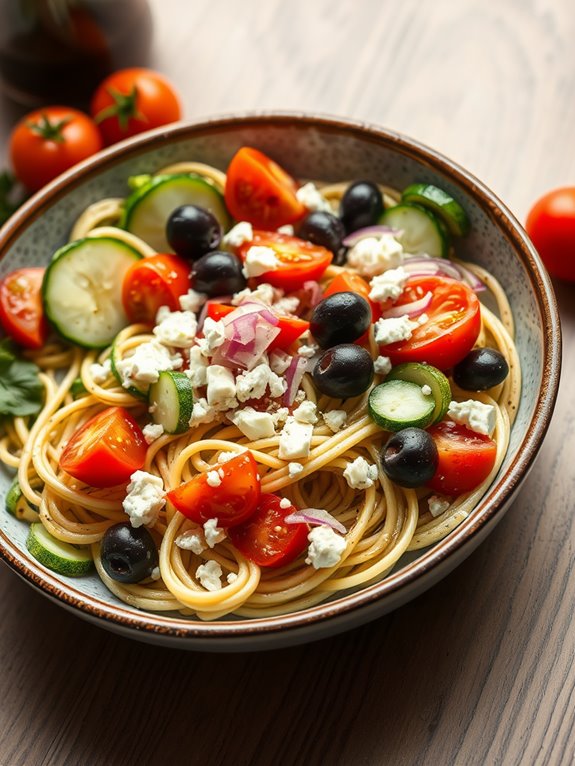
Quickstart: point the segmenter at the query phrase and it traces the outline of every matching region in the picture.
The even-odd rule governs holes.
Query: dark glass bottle
[[[29,107],[55,103],[86,105],[99,82],[112,71],[130,66],[145,66],[148,60],[152,34],[152,19],[147,0],[0,0],[0,84],[7,95],[14,100]]]

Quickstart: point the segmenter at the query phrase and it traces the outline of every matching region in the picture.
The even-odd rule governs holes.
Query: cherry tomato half
[[[247,221],[262,229],[272,229],[297,221],[305,215],[306,209],[296,197],[297,185],[293,178],[276,163],[258,150],[248,147],[242,147],[232,158],[227,171],[225,193],[225,199],[228,209],[237,220]]]
[[[442,370],[448,369],[463,359],[473,347],[479,334],[481,325],[480,304],[474,292],[466,284],[447,277],[429,276],[409,279],[402,294],[395,305],[400,306],[420,299],[428,292],[432,293],[431,304],[425,310],[428,320],[413,330],[411,338],[407,340],[380,346],[381,353],[390,357],[393,365],[405,362],[426,362]]]
[[[489,437],[474,432],[462,425],[449,421],[443,421],[427,430],[432,437],[438,450],[439,460],[436,472],[428,486],[434,490],[449,495],[456,495],[473,490],[485,480],[495,464],[497,448],[495,441]]]
[[[126,410],[120,407],[110,407],[90,419],[73,434],[62,453],[59,463],[61,469],[75,478],[93,487],[103,488],[127,483],[134,472],[142,468],[146,457],[147,445],[143,434],[138,424]]]
[[[158,73],[144,68],[128,68],[113,73],[100,84],[93,97],[91,104],[91,114],[98,125],[104,141],[108,145],[129,137],[181,119],[182,112],[179,97],[167,79]]]
[[[284,508],[280,506],[281,498],[273,494],[262,494],[259,505],[256,511],[246,523],[229,530],[229,536],[234,546],[247,558],[261,567],[275,568],[287,564],[296,558],[307,547],[308,541],[307,537],[309,530],[307,524],[285,524],[285,517],[297,511],[293,505]]]
[[[20,344],[31,349],[39,349],[45,344],[49,331],[49,327],[43,309],[41,290],[45,269],[40,267],[31,267],[16,270],[5,276],[0,283],[0,323],[7,335]]]
[[[36,191],[74,165],[99,151],[102,147],[102,140],[96,124],[86,115],[72,108],[55,106],[41,109],[30,113],[21,119],[13,130],[10,140],[10,153],[12,165],[16,176],[30,191]]]
[[[243,244],[237,251],[241,259],[245,260],[248,250],[255,245],[271,248],[280,264],[272,271],[266,272],[256,278],[258,282],[265,282],[289,292],[302,288],[305,281],[319,279],[331,262],[333,254],[327,249],[304,240],[276,232],[254,230],[252,240]]]
[[[270,351],[277,349],[287,350],[296,339],[309,329],[309,322],[295,317],[279,317],[279,321],[278,328],[280,332],[273,340],[270,344],[267,350]],[[206,315],[215,321],[219,320],[236,309],[236,307],[224,304],[208,302]]]
[[[359,275],[352,272],[341,272],[332,280],[324,291],[324,297],[341,292],[353,292],[359,294],[369,303],[372,313],[372,323],[381,317],[382,308],[380,304],[369,299],[370,287],[368,282]]]
[[[526,222],[526,229],[547,269],[553,276],[570,281],[575,281],[575,187],[567,187],[553,190],[537,201],[529,213]]]
[[[217,468],[218,473],[221,472],[221,483],[217,486],[211,486],[208,482],[207,474],[199,474],[189,481],[170,491],[166,496],[177,510],[196,523],[203,524],[209,519],[217,518],[219,527],[230,527],[243,523],[256,511],[260,497],[260,482],[255,459],[249,451],[245,451]]]
[[[135,261],[125,275],[122,290],[122,304],[131,323],[141,322],[153,325],[158,309],[162,306],[168,306],[171,311],[179,310],[179,297],[187,293],[191,285],[189,263],[174,255],[166,254],[160,254]]]

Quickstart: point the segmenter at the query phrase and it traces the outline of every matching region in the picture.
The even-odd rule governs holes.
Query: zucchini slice
[[[189,429],[189,423],[192,413],[194,399],[191,382],[185,373],[170,371],[160,372],[158,381],[150,386],[149,395],[150,410],[154,423],[162,425],[166,433],[173,434],[183,433]]]
[[[123,380],[117,366],[120,357],[119,356],[116,341],[114,341],[111,346],[110,355],[111,371],[120,386],[123,386]],[[146,400],[148,396],[149,384],[142,384],[142,389],[135,384],[123,389],[136,398]]]
[[[402,193],[402,202],[416,203],[430,210],[443,220],[451,234],[456,237],[465,236],[470,231],[470,224],[468,216],[463,207],[452,197],[440,188],[431,184],[418,183],[408,186]]]
[[[67,576],[82,576],[90,572],[93,566],[93,562],[89,548],[80,548],[58,540],[48,533],[42,524],[38,522],[32,524],[26,541],[27,548],[33,557],[37,559],[40,563],[59,574]]]
[[[435,402],[435,406],[432,423],[440,422],[446,414],[451,401],[451,389],[447,377],[439,370],[431,365],[414,362],[408,362],[393,367],[386,377],[386,381],[397,380],[402,380],[414,383],[422,388],[427,385],[431,390],[431,395]]]
[[[449,240],[446,231],[434,214],[422,206],[410,203],[403,202],[395,206],[386,209],[380,218],[379,223],[398,229],[400,233],[396,237],[401,243],[405,251],[410,254],[419,255],[425,254],[436,257],[447,257],[449,249]]]
[[[223,231],[227,231],[231,223],[231,219],[222,196],[212,183],[198,175],[191,174],[157,175],[136,189],[126,201],[123,215],[120,226],[143,240],[158,252],[173,252],[166,238],[166,225],[171,214],[174,210],[183,205],[193,204],[210,210],[222,226]]]
[[[408,427],[424,428],[431,424],[435,410],[435,399],[430,395],[424,395],[421,388],[418,384],[402,380],[390,380],[375,386],[370,393],[368,403],[369,414],[377,425],[388,431],[398,431]]]
[[[122,241],[109,237],[89,237],[68,244],[56,252],[45,273],[42,290],[46,315],[60,335],[73,343],[88,348],[103,348],[110,345],[119,331],[129,324],[122,302],[122,283],[125,274],[134,262],[142,257],[140,253]]]
[[[14,516],[19,520],[30,522],[38,522],[38,510],[32,505],[28,501],[23,493],[16,476],[9,489],[5,501],[5,508],[7,512]]]

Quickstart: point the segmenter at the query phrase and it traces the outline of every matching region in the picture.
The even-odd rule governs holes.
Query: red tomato
[[[115,72],[103,81],[94,94],[91,104],[91,113],[99,127],[104,141],[108,145],[129,137],[181,119],[182,112],[179,98],[173,87],[166,78],[154,71],[142,68],[129,68]]]
[[[16,270],[7,275],[0,283],[0,322],[6,334],[18,343],[28,348],[39,349],[45,344],[49,331],[49,327],[43,309],[41,290],[45,269],[40,267],[31,267]]]
[[[249,451],[245,451],[217,468],[222,474],[221,483],[215,487],[208,484],[206,474],[199,474],[189,481],[170,491],[166,496],[177,510],[196,523],[203,524],[209,519],[217,518],[219,526],[226,527],[235,526],[244,522],[256,511],[260,498],[260,482],[255,459]]]
[[[280,317],[278,327],[280,332],[269,345],[268,350],[278,349],[287,350],[296,339],[309,329],[309,322],[295,317]],[[237,307],[224,304],[209,302],[207,306],[207,316],[217,321],[233,311]]]
[[[29,113],[18,122],[11,135],[10,142],[10,156],[15,175],[29,190],[36,191],[74,165],[99,151],[102,147],[102,140],[96,125],[88,116],[72,108],[55,106],[45,108]]]
[[[381,316],[382,309],[380,304],[371,300],[369,297],[370,287],[366,280],[357,274],[350,272],[342,272],[335,277],[324,291],[324,297],[341,292],[353,292],[359,294],[369,303],[372,313],[372,323],[378,320]]]
[[[254,230],[253,239],[245,243],[238,249],[238,254],[244,261],[251,246],[264,246],[274,250],[276,258],[280,263],[273,271],[265,272],[256,278],[258,282],[264,282],[283,289],[287,292],[294,291],[302,287],[304,282],[308,280],[318,280],[332,261],[333,255],[329,250],[301,239],[276,232]]]
[[[434,490],[450,495],[456,495],[473,490],[485,480],[495,464],[497,447],[495,441],[489,437],[479,434],[451,421],[443,421],[427,430],[433,438],[437,448],[439,457],[438,467],[434,476],[427,485]]]
[[[553,190],[537,201],[529,213],[526,222],[526,229],[547,269],[553,276],[570,281],[575,281],[575,187],[567,187]]]
[[[127,483],[134,472],[142,468],[146,457],[147,445],[143,434],[137,423],[125,409],[118,407],[110,407],[93,417],[73,434],[62,453],[59,463],[61,469],[75,478],[94,487],[103,488]]]
[[[242,147],[232,158],[227,171],[225,193],[225,199],[228,209],[236,219],[247,221],[262,229],[272,229],[297,221],[305,215],[306,209],[296,197],[297,185],[293,178],[276,163],[258,150],[248,147]]]
[[[307,537],[309,530],[307,524],[285,524],[285,517],[297,511],[292,504],[286,508],[280,507],[281,498],[273,494],[262,494],[258,509],[247,522],[230,530],[229,535],[234,546],[247,558],[261,567],[280,567],[294,560],[307,546],[308,542]]]
[[[179,310],[179,297],[187,293],[191,285],[189,263],[174,255],[166,254],[160,254],[135,261],[125,275],[122,290],[122,302],[129,320],[134,323],[139,322],[153,324],[158,310],[161,306],[168,306],[171,311]]]
[[[442,370],[448,369],[463,359],[473,347],[479,334],[481,325],[480,304],[474,292],[464,283],[447,277],[432,276],[409,279],[403,292],[395,305],[401,306],[421,298],[428,292],[432,293],[431,305],[424,311],[430,319],[414,330],[410,339],[380,346],[381,353],[389,357],[394,365],[405,362],[426,362]]]

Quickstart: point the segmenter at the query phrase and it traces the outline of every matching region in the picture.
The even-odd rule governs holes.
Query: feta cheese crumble
[[[392,363],[389,357],[380,355],[374,361],[374,370],[376,374],[380,375],[385,376],[391,371],[392,367]]]
[[[189,423],[190,427],[194,427],[201,424],[205,424],[213,422],[217,415],[217,410],[213,407],[210,406],[205,398],[200,398],[193,403],[192,414]]]
[[[206,479],[207,484],[212,487],[216,487],[221,486],[222,480],[217,470],[212,470],[207,472]]]
[[[136,528],[142,526],[153,526],[156,522],[160,511],[166,503],[163,482],[161,478],[147,472],[139,470],[133,473],[130,478],[130,482],[127,487],[127,494],[123,501],[123,509],[129,517],[131,525]]]
[[[298,355],[307,359],[309,359],[316,355],[320,350],[319,346],[315,344],[309,344],[311,345],[304,344],[299,347],[297,351]]]
[[[216,591],[222,588],[221,578],[223,571],[219,563],[213,560],[209,560],[204,564],[200,565],[197,569],[195,575],[196,577],[204,588],[209,591]]]
[[[222,240],[222,244],[229,247],[235,248],[239,247],[245,243],[253,240],[253,226],[248,222],[244,221],[240,221],[230,229],[230,231],[225,234]]]
[[[343,473],[343,475],[350,487],[354,489],[364,490],[372,486],[378,477],[378,471],[377,466],[369,464],[364,458],[360,456],[353,461],[349,463]]]
[[[337,433],[345,424],[347,420],[347,412],[344,410],[332,410],[323,414],[324,421],[329,428],[333,433]]]
[[[431,387],[429,385],[425,384],[421,387],[422,393],[424,396],[428,396],[431,395],[432,391]]]
[[[233,572],[231,572],[226,576],[227,584],[231,584],[236,581],[238,577],[237,573]]]
[[[281,498],[279,505],[280,505],[280,508],[284,509],[284,510],[288,508],[292,505],[290,500],[287,498]]]
[[[224,343],[225,339],[225,326],[221,320],[216,321],[210,317],[206,317],[202,326],[203,338],[196,341],[201,350],[201,353],[205,356],[211,356],[216,349]]]
[[[401,266],[395,269],[389,269],[373,278],[370,283],[370,288],[369,298],[376,302],[383,302],[389,300],[396,301],[402,293],[409,275]]]
[[[220,365],[210,365],[206,371],[207,393],[207,401],[209,405],[217,405],[226,402],[236,396],[236,389],[235,378],[231,370]]]
[[[417,323],[411,321],[407,315],[385,319],[380,319],[374,324],[375,340],[377,344],[385,345],[411,338],[413,330],[417,327]]]
[[[208,297],[206,294],[198,292],[193,289],[189,289],[187,293],[179,297],[179,304],[182,311],[187,312],[192,312],[197,313],[206,302]]]
[[[289,460],[308,457],[310,451],[311,441],[313,433],[313,425],[299,422],[293,417],[288,418],[280,434],[279,443],[279,450],[278,454],[280,459]]]
[[[315,424],[318,420],[316,404],[309,400],[305,400],[293,411],[293,415],[298,422],[302,423]]]
[[[275,298],[276,292],[272,285],[266,283],[262,283],[254,290],[247,288],[235,294],[232,299],[232,305],[238,306],[245,302],[258,302],[268,306],[271,306]]]
[[[303,471],[303,464],[296,462],[290,462],[288,466],[288,473],[291,479],[293,478]]]
[[[271,413],[257,411],[251,407],[247,407],[234,413],[229,418],[249,440],[256,441],[259,439],[269,438],[275,435],[274,419]]]
[[[207,384],[207,373],[208,363],[207,358],[203,355],[200,347],[196,345],[189,348],[189,367],[185,371],[185,373],[190,380],[192,386],[196,388],[204,386]]]
[[[446,498],[436,495],[431,495],[428,499],[428,504],[430,513],[434,518],[442,514],[448,509],[450,505],[450,501]]]
[[[155,424],[151,423],[146,425],[143,429],[143,433],[146,443],[150,444],[159,438],[164,434],[164,427],[160,424]]]
[[[205,538],[198,530],[189,530],[179,535],[175,540],[175,544],[180,548],[184,550],[190,550],[197,555],[200,555],[206,549]]]
[[[489,404],[485,404],[477,400],[470,399],[462,402],[451,401],[447,414],[454,422],[461,424],[480,434],[491,436],[495,428],[496,422],[496,414],[495,407]]]
[[[289,224],[285,224],[285,225],[280,226],[277,230],[278,233],[283,234],[289,236],[294,236],[294,229],[293,225]]]
[[[89,369],[94,382],[98,385],[103,384],[107,379],[111,372],[111,361],[108,357],[102,364],[96,363],[91,364]]]
[[[137,383],[154,383],[158,381],[160,371],[179,369],[183,363],[183,359],[178,353],[174,354],[157,340],[143,343],[137,346],[133,354],[117,361],[116,368],[122,382],[123,387],[128,388]]]
[[[248,249],[242,271],[246,278],[257,277],[267,272],[274,270],[280,263],[277,258],[274,250],[270,247],[254,245]]]
[[[217,526],[218,518],[214,518],[206,521],[203,526],[205,540],[209,548],[214,548],[216,544],[220,543],[227,537],[224,529]]]
[[[236,394],[237,398],[241,403],[250,399],[259,399],[264,396],[268,387],[271,397],[276,398],[282,396],[286,387],[286,382],[275,373],[271,369],[267,364],[260,364],[251,370],[241,373],[236,379]]]
[[[367,237],[361,240],[349,250],[347,257],[348,264],[356,269],[362,276],[373,277],[380,274],[387,270],[399,267],[403,261],[403,249],[401,244],[389,233],[378,238],[374,237]]]
[[[314,183],[308,182],[299,188],[296,192],[296,196],[300,203],[309,211],[316,211],[333,212],[330,203],[323,196]]]
[[[194,344],[197,330],[197,322],[195,314],[191,311],[186,311],[162,312],[161,308],[156,319],[157,323],[153,330],[154,334],[162,344],[172,347],[181,348],[189,348]]]
[[[327,526],[317,526],[312,529],[308,535],[309,546],[308,553],[305,563],[312,566],[316,569],[333,567],[339,563],[346,546],[346,539]]]

